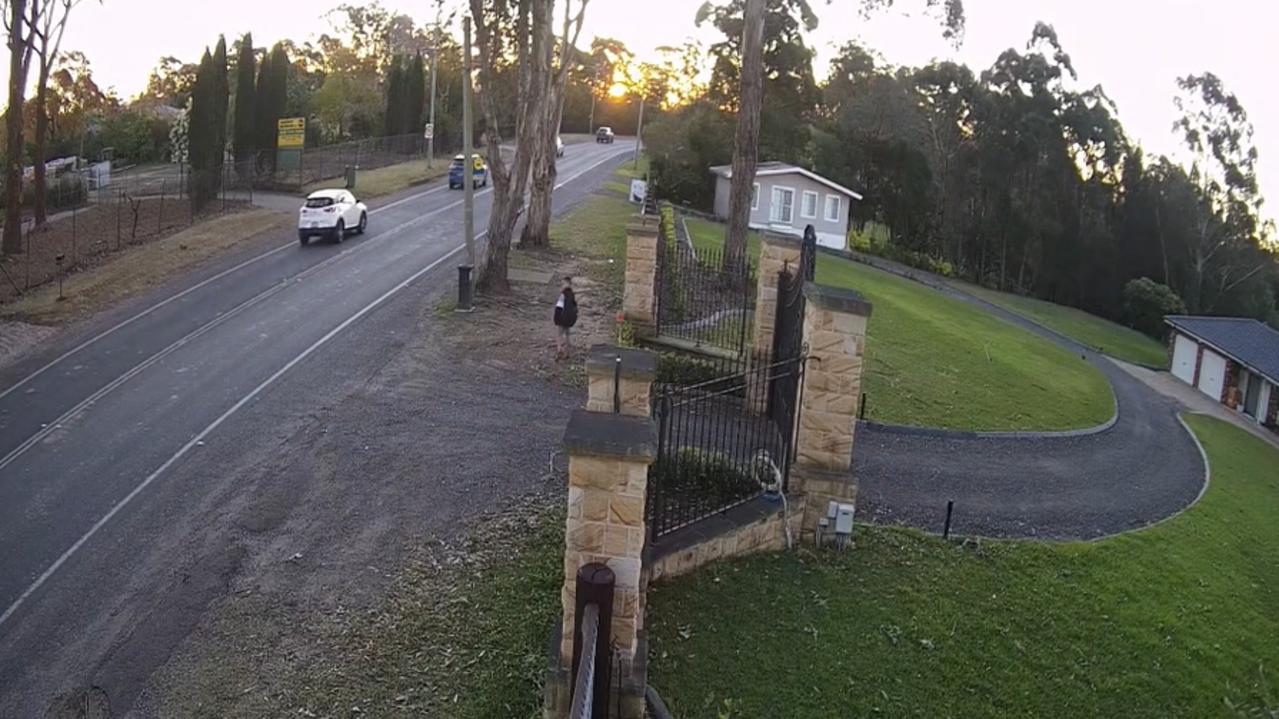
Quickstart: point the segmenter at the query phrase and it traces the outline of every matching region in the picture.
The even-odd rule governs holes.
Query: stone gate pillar
[[[623,299],[623,317],[635,326],[637,334],[641,336],[650,336],[656,332],[656,317],[657,268],[660,219],[653,215],[636,215],[626,227],[627,241],[625,264],[625,279]]]
[[[805,494],[803,532],[814,531],[830,500],[849,502],[856,499],[856,484],[851,473],[851,466],[863,369],[867,324],[872,308],[870,303],[854,291],[824,286],[810,282],[804,286],[805,306],[803,334],[809,349],[800,396],[795,464],[792,469],[793,488]]]
[[[798,271],[802,247],[801,240],[796,237],[769,232],[764,234],[762,239],[757,281],[756,302],[754,317],[752,353],[754,357],[770,357],[772,352],[778,293],[779,272],[788,265],[792,271]]]
[[[624,414],[647,417],[651,415],[651,386],[656,373],[657,355],[647,350],[624,348],[600,344],[591,347],[586,362],[588,381],[588,398],[586,409],[593,412],[614,412],[614,384],[620,389],[620,412]]]

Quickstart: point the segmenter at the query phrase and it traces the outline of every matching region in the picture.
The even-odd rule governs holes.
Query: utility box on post
[[[356,186],[356,177],[359,166],[349,165],[344,167],[344,178],[345,188],[349,190],[354,190]]]

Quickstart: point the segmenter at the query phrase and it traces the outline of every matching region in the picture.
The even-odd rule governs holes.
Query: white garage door
[[[1225,378],[1226,364],[1225,358],[1205,348],[1203,353],[1198,386],[1201,391],[1210,397],[1219,401],[1221,397]]]
[[[1188,384],[1194,384],[1194,373],[1198,347],[1197,343],[1185,336],[1178,334],[1175,338],[1174,350],[1171,368],[1172,374]]]

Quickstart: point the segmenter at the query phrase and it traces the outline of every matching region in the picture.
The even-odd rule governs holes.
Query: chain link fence
[[[431,143],[419,134],[380,137],[303,149],[294,167],[281,167],[276,151],[254,153],[252,158],[225,165],[219,172],[196,174],[181,163],[116,167],[98,163],[86,169],[60,169],[48,175],[46,196],[47,222],[36,228],[31,213],[34,189],[24,182],[23,253],[0,258],[0,304],[67,273],[91,266],[107,254],[171,234],[206,219],[247,208],[253,201],[254,189],[296,192],[313,183],[343,178],[348,167],[366,171],[403,163],[425,160]],[[438,136],[434,143],[434,156],[442,163],[460,150],[460,144]],[[192,203],[193,192],[203,200]]]
[[[295,190],[320,181],[344,177],[347,168],[370,170],[427,158],[430,142],[418,133],[373,138],[303,149],[296,160],[296,167],[285,167],[283,157],[273,150],[257,152],[252,162],[256,186],[262,189]],[[438,137],[434,141],[435,158],[446,158],[460,150],[460,144]]]
[[[65,273],[93,266],[108,254],[172,234],[201,221],[250,207],[253,197],[252,173],[242,167],[227,165],[220,171],[193,175],[187,168],[177,165],[119,170],[109,175],[83,172],[60,176],[50,187],[48,221],[37,227],[30,216],[23,217],[23,253],[0,258],[0,302],[6,302]],[[190,187],[206,187],[207,200],[198,206],[190,198]]]

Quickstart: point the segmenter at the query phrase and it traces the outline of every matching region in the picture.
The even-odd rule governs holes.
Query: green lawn
[[[1034,298],[1005,293],[965,283],[961,288],[985,300],[1038,322],[1077,341],[1125,361],[1160,368],[1167,366],[1166,347],[1158,341],[1139,332],[1078,309],[1055,304]]]
[[[860,527],[855,551],[763,555],[712,565],[692,575],[656,587],[649,597],[650,681],[682,719],[741,717],[920,716],[929,717],[1154,717],[1275,716],[1279,705],[1279,532],[1272,510],[1279,502],[1279,452],[1245,432],[1212,418],[1190,417],[1189,422],[1211,456],[1212,484],[1204,499],[1186,513],[1155,528],[1095,543],[1046,544],[1014,542],[950,543],[909,530]]]
[[[369,170],[362,170],[357,173],[355,193],[361,198],[370,198],[388,194],[430,181],[447,174],[449,162],[448,158],[436,158],[431,168],[427,170],[425,158]],[[311,183],[303,188],[303,195],[321,189],[342,187],[343,180],[339,177]]]
[[[842,258],[822,254],[818,257],[817,282],[856,290],[869,298],[875,307],[869,324],[864,389],[867,399],[867,417],[881,422],[946,428],[988,430],[1050,430],[1095,426],[1112,417],[1115,400],[1102,373],[1065,349],[964,302],[947,297],[927,287]],[[689,232],[696,247],[722,247],[722,224],[688,219]],[[758,237],[750,239],[751,257],[759,256]]]

